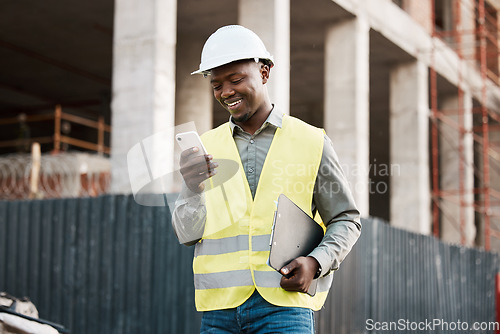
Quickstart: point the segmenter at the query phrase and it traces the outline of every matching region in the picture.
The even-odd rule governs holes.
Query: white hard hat
[[[266,48],[259,36],[252,31],[240,25],[228,25],[220,28],[208,38],[202,50],[201,59],[199,70],[193,72],[190,74],[200,74],[209,75],[211,69],[239,60],[248,59],[264,59],[270,61],[270,66],[274,66],[273,58]]]

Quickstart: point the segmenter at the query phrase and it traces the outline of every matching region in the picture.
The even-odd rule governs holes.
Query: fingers
[[[305,287],[306,283],[302,276],[300,272],[300,262],[298,259],[294,259],[287,265],[280,269],[280,273],[284,276],[281,279],[280,284],[282,288],[288,291],[306,292],[308,287],[309,286]]]
[[[202,182],[216,174],[215,168],[218,168],[218,163],[212,161],[212,155],[202,155],[198,153],[198,149],[197,146],[181,152],[180,165],[180,171],[188,188],[194,192],[202,192],[204,189]]]
[[[311,281],[308,282],[305,278],[298,274],[292,274],[294,275],[288,277],[284,276],[281,278],[280,282],[280,286],[285,290],[293,292],[307,292]]]
[[[181,157],[180,155],[181,160],[186,159],[190,156],[196,155],[200,155],[199,154],[195,154],[199,152],[199,148],[197,147],[192,147],[192,148],[185,150],[181,152]]]
[[[282,288],[288,291],[303,292],[307,292],[315,274],[314,264],[310,261],[317,261],[312,258],[308,257],[298,257],[279,270],[284,275],[281,279],[280,284]]]
[[[297,269],[298,264],[298,260],[296,259],[294,259],[288,264],[280,269],[280,273],[285,276],[289,275],[296,267]]]

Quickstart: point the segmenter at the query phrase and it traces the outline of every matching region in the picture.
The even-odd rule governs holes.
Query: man
[[[215,98],[230,114],[230,121],[204,134],[201,138],[209,154],[201,155],[195,147],[181,153],[180,167],[185,183],[173,214],[173,226],[180,241],[187,245],[196,244],[193,266],[197,309],[204,312],[201,327],[201,333],[314,333],[313,311],[321,309],[333,279],[332,271],[337,269],[360,235],[361,226],[358,212],[330,140],[322,130],[279,112],[279,106],[272,105],[266,86],[273,64],[273,59],[258,36],[242,26],[227,26],[221,28],[209,37],[203,48],[200,69],[192,73],[209,76]],[[276,200],[282,192],[312,217],[317,211],[327,229],[320,245],[309,256],[297,258],[277,272],[268,266],[269,242]],[[239,169],[230,176],[222,163],[235,160]],[[314,278],[318,278],[317,294],[313,297],[305,293]],[[226,172],[217,174],[218,169]]]

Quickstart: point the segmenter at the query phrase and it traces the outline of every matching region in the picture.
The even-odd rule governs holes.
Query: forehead
[[[211,81],[218,80],[227,76],[231,76],[237,74],[250,74],[254,72],[257,73],[259,72],[259,67],[257,63],[253,60],[242,60],[223,65],[215,68],[211,70],[211,77],[212,77]]]

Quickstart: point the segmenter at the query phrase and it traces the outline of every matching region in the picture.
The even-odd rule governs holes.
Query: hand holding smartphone
[[[212,161],[213,157],[207,154],[207,152],[198,134],[194,131],[190,131],[188,132],[180,133],[175,136],[177,143],[183,151],[181,154],[180,163],[180,171],[188,188],[192,191],[198,193],[204,191],[204,186],[203,181],[216,174],[215,168],[219,166],[217,163]],[[193,149],[195,148],[199,149],[196,151]]]
[[[199,150],[197,155],[206,155],[207,153],[205,148],[197,132],[193,131],[188,131],[190,132],[185,132],[177,134],[176,136],[176,140],[182,150],[184,151],[194,147],[198,147]]]

